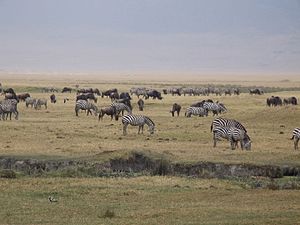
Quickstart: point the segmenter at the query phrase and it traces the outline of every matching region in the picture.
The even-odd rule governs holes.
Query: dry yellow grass
[[[149,116],[156,122],[156,133],[150,136],[147,131],[142,135],[138,135],[136,127],[128,127],[128,135],[123,137],[121,121],[112,121],[106,116],[100,123],[95,116],[87,116],[82,112],[77,118],[74,111],[75,99],[75,93],[57,93],[58,103],[54,104],[48,103],[48,109],[35,110],[30,108],[26,108],[24,103],[19,103],[20,120],[2,121],[0,133],[2,140],[0,144],[1,155],[23,156],[27,157],[68,158],[89,158],[102,161],[111,152],[118,155],[134,150],[159,152],[168,155],[173,161],[207,161],[230,162],[246,162],[262,164],[299,164],[300,154],[293,150],[293,143],[289,140],[293,128],[300,125],[300,106],[267,107],[265,103],[266,98],[274,94],[282,97],[291,96],[300,97],[300,92],[281,92],[279,93],[270,93],[260,96],[251,96],[246,93],[236,96],[208,97],[224,103],[228,109],[227,113],[222,116],[239,120],[246,126],[253,143],[252,151],[230,150],[229,145],[226,141],[220,142],[216,148],[212,148],[212,135],[210,131],[210,125],[213,119],[212,114],[204,118],[195,117],[189,118],[184,117],[185,108],[192,103],[208,98],[203,96],[176,96],[166,95],[162,101],[156,100],[146,100],[144,114]],[[142,82],[132,84],[127,82],[120,83],[95,80],[78,81],[74,79],[64,80],[38,79],[28,78],[21,81],[6,80],[2,81],[4,87],[13,87],[17,90],[25,90],[29,87],[45,87],[52,86],[61,88],[65,86],[73,87],[76,83],[83,87],[92,87],[104,90],[115,87],[122,91],[129,91],[130,87],[140,85],[161,89],[169,84],[161,82],[152,83]],[[171,117],[169,110],[174,102],[180,103],[183,107],[180,117]],[[98,97],[98,107],[106,106],[111,103],[109,99]],[[32,97],[43,97],[49,99],[50,93],[32,92]],[[139,114],[136,103],[138,98],[134,95],[133,100],[134,113]],[[69,102],[63,103],[65,97],[71,98]],[[265,82],[259,85],[267,85]]]

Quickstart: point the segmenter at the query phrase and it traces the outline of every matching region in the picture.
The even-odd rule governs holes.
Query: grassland
[[[289,139],[294,128],[300,125],[300,106],[267,107],[265,103],[266,98],[272,95],[278,95],[282,97],[293,96],[300,98],[300,91],[283,91],[259,96],[251,96],[246,93],[236,96],[209,97],[224,103],[228,109],[224,117],[237,119],[245,125],[253,142],[251,151],[231,150],[227,141],[220,142],[216,148],[212,148],[212,136],[210,130],[210,125],[213,119],[212,115],[202,118],[197,117],[187,118],[183,117],[185,108],[190,104],[208,97],[181,96],[165,95],[163,100],[146,100],[144,114],[149,116],[156,122],[156,134],[150,135],[146,132],[142,135],[137,135],[137,128],[129,127],[127,136],[123,137],[121,121],[112,121],[106,116],[102,122],[93,116],[87,116],[82,112],[77,118],[74,111],[75,93],[57,93],[58,103],[48,105],[48,109],[37,110],[26,108],[24,103],[19,103],[18,108],[20,113],[19,120],[1,121],[0,137],[0,155],[24,158],[55,159],[80,159],[92,161],[103,161],[137,150],[163,154],[174,162],[186,162],[209,161],[213,162],[287,165],[300,165],[300,152],[293,150],[293,143]],[[299,190],[285,190],[253,189],[245,183],[232,180],[198,179],[171,177],[155,177],[117,178],[42,178],[22,177],[15,179],[0,179],[0,224],[300,224],[300,207]],[[300,87],[300,81],[228,81],[199,81],[195,82],[163,81],[125,81],[81,79],[62,79],[27,77],[24,79],[4,78],[0,81],[4,87],[13,87],[18,93],[29,91],[33,97],[44,97],[49,99],[50,93],[41,93],[39,88],[51,86],[61,88],[65,86],[72,87],[78,84],[82,87],[92,87],[104,90],[115,87],[122,91],[128,91],[131,86],[142,86],[160,89],[167,86],[217,84],[227,85],[262,86],[285,88]],[[184,107],[180,116],[172,118],[169,112],[171,105],[176,102]],[[98,107],[110,105],[110,99],[98,98]],[[58,199],[58,203],[50,203],[47,198],[50,194]],[[138,114],[135,95],[133,101],[133,112]],[[69,102],[63,103],[65,97],[71,98]]]

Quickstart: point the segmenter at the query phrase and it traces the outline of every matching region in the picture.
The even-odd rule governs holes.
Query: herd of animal
[[[154,134],[155,124],[149,116],[132,114],[131,96],[136,95],[138,98],[137,104],[140,112],[144,110],[145,100],[149,98],[163,100],[162,93],[154,89],[140,88],[133,87],[129,92],[123,92],[119,94],[116,88],[101,92],[96,88],[77,88],[75,108],[75,115],[79,117],[79,110],[87,111],[87,115],[92,114],[98,116],[98,120],[102,120],[105,114],[116,120],[122,115],[123,135],[127,135],[127,129],[128,125],[139,126],[138,133],[143,133],[144,125],[148,125],[150,134]],[[236,149],[239,141],[242,149],[251,150],[251,140],[245,127],[238,121],[232,119],[218,118],[213,120],[211,127],[211,131],[213,135],[213,146],[216,147],[217,142],[223,139],[227,139],[230,143],[231,149]],[[30,106],[38,110],[43,106],[47,109],[47,99],[43,98],[36,99],[31,97],[29,93],[26,93],[17,95],[15,91],[11,88],[5,89],[4,90],[0,84],[2,93],[5,97],[0,102],[0,119],[5,120],[10,114],[10,120],[13,113],[18,120],[19,113],[17,109],[17,106],[20,101],[25,101],[26,108]],[[218,115],[227,111],[227,107],[222,103],[208,99],[193,104],[186,108],[185,116],[190,117],[193,115],[202,117],[207,116],[209,112],[212,112],[213,116]],[[222,93],[230,95],[239,95],[241,91],[237,88],[228,89],[212,88],[200,88],[196,89],[190,88],[171,88],[162,90],[164,94],[179,95],[203,95],[208,96],[209,94],[222,95]],[[290,104],[297,105],[297,98],[293,97],[281,99],[282,98],[273,96],[267,99],[267,106],[277,106],[285,104]],[[111,98],[111,104],[105,107],[98,109],[96,96],[107,97]],[[293,132],[294,148],[298,150],[298,143],[300,139],[300,128],[295,128]],[[59,91],[55,88],[43,88],[41,92],[52,92],[50,99],[51,103],[58,102],[54,93]],[[182,106],[174,102],[170,112],[174,118],[175,113],[179,116]],[[251,95],[256,94],[260,95],[265,93],[260,89],[250,89],[249,92]],[[73,90],[72,88],[64,87],[61,93],[69,92],[70,94]],[[64,104],[69,99],[65,97]],[[123,115],[125,110],[128,115]]]

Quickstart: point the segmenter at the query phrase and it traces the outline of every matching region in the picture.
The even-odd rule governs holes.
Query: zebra
[[[226,139],[226,140],[230,141],[232,151],[233,149],[234,151],[237,145],[238,141],[240,141],[242,150],[245,148],[247,150],[251,150],[251,142],[250,138],[247,133],[243,130],[239,129],[235,127],[215,127],[213,130],[213,139],[214,143],[213,147],[216,147],[216,143],[222,139]]]
[[[292,140],[294,140],[294,149],[297,150],[298,148],[298,143],[300,139],[300,128],[295,128],[292,133],[293,135],[291,139]]]
[[[40,109],[43,104],[45,107],[46,110],[47,108],[47,99],[43,98],[39,99],[37,99],[34,105],[35,110],[36,109]]]
[[[28,108],[29,105],[31,105],[31,108],[35,105],[36,101],[36,99],[31,97],[27,97],[25,100],[26,107]]]
[[[114,101],[111,105],[111,106],[116,108],[116,115],[119,115],[122,111],[122,117],[124,114],[124,110],[126,110],[130,115],[132,112],[132,111],[129,106],[123,103],[115,102]]]
[[[206,110],[211,111],[213,112],[213,116],[217,115],[222,112],[226,112],[227,110],[225,106],[221,103],[218,102],[214,103],[208,102],[204,102],[203,104],[203,108],[208,109]]]
[[[127,128],[128,124],[132,125],[133,126],[139,126],[138,133],[139,135],[141,129],[143,134],[143,129],[145,124],[147,124],[148,125],[150,134],[153,134],[154,132],[155,124],[149,117],[142,115],[134,115],[130,114],[132,115],[126,115],[122,117],[123,131],[123,135],[126,135],[127,133]]]
[[[18,117],[19,113],[17,109],[17,103],[18,103],[16,99],[6,99],[1,101],[0,102],[0,116],[2,113],[2,118],[3,120],[7,119],[9,113],[10,115],[10,119],[11,121],[11,116],[13,112],[15,115],[15,119],[18,120]],[[5,119],[5,115],[6,113],[6,117]]]
[[[214,127],[234,127],[242,130],[246,132],[247,134],[247,131],[245,127],[239,122],[233,119],[220,118],[216,118],[216,120],[215,118],[211,124],[211,132],[212,132]]]
[[[95,116],[97,116],[98,110],[97,106],[94,104],[85,100],[77,100],[75,106],[75,110],[76,116],[78,116],[78,112],[80,109],[83,110],[87,110],[87,115],[91,114],[92,115],[91,109],[92,111],[93,109]]]
[[[208,110],[206,108],[200,107],[189,107],[186,109],[185,116],[187,117],[191,117],[191,115],[196,115],[200,117],[208,116]]]

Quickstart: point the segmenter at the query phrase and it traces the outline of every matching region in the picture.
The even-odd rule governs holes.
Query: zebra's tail
[[[213,123],[212,121],[210,129],[212,133],[213,127]]]

